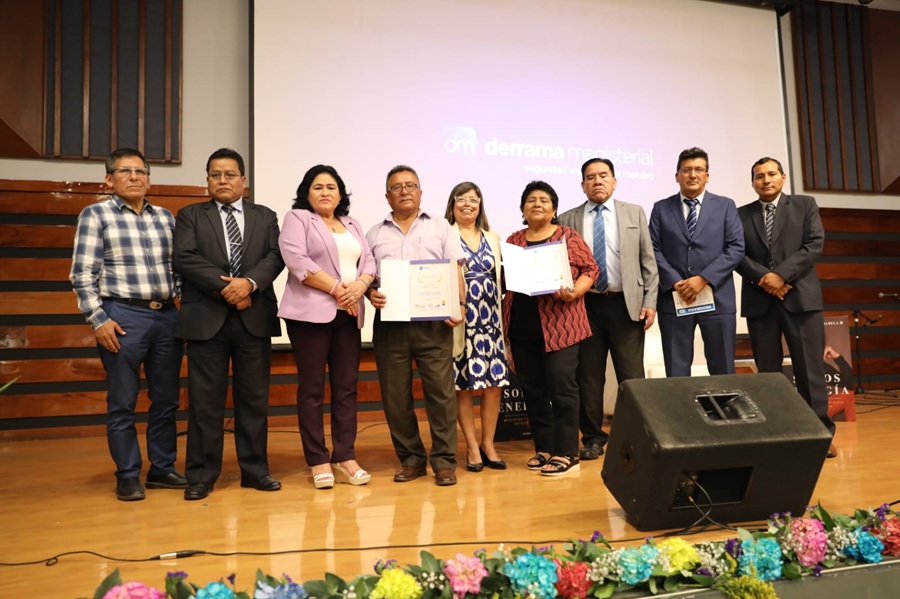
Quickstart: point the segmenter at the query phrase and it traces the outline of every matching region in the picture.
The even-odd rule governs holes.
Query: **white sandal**
[[[360,468],[355,474],[351,475],[348,470],[338,463],[332,463],[331,465],[334,470],[344,475],[348,484],[359,486],[367,484],[371,479],[371,475],[366,471]]]
[[[317,489],[329,489],[334,487],[335,479],[332,472],[318,474],[313,476],[314,487]]]

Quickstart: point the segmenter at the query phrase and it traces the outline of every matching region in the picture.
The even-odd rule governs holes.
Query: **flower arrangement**
[[[885,556],[900,557],[900,518],[886,504],[875,510],[858,510],[851,516],[831,514],[820,506],[812,506],[798,519],[788,513],[771,515],[764,530],[750,532],[739,528],[735,538],[692,545],[677,536],[658,541],[650,537],[639,547],[614,548],[598,531],[588,540],[568,541],[560,552],[553,547],[509,548],[502,545],[491,555],[482,549],[469,556],[462,553],[442,561],[426,551],[421,551],[421,563],[402,567],[394,560],[376,562],[373,574],[360,575],[348,581],[329,573],[321,580],[312,580],[299,585],[284,574],[279,580],[258,570],[253,592],[235,590],[234,575],[201,587],[188,581],[186,572],[168,573],[163,591],[135,582],[122,583],[118,569],[103,582],[93,595],[95,599],[336,599],[561,599],[611,598],[615,593],[639,587],[654,594],[692,587],[717,589],[730,598],[769,599],[776,597],[771,581],[821,575],[825,569],[862,563],[879,563]]]

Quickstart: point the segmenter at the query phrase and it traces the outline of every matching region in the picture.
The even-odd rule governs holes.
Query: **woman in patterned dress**
[[[501,399],[501,387],[508,385],[508,369],[502,331],[500,303],[500,237],[490,230],[484,209],[481,190],[473,182],[464,182],[455,186],[449,196],[445,216],[459,236],[467,261],[463,268],[467,288],[466,299],[465,325],[454,328],[454,372],[458,403],[458,418],[467,446],[467,471],[480,473],[486,464],[491,469],[505,470],[507,465],[497,454],[493,441],[498,419]],[[477,390],[481,392],[481,442],[477,438],[474,418],[473,395]]]

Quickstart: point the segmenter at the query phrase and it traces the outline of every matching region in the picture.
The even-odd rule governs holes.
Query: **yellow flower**
[[[667,574],[673,574],[683,571],[691,571],[700,565],[700,557],[694,547],[682,539],[674,537],[665,540],[658,545],[659,549],[669,558],[670,568]]]
[[[385,571],[373,590],[370,595],[370,599],[421,599],[423,592],[421,587],[413,576],[397,568],[391,568]]]

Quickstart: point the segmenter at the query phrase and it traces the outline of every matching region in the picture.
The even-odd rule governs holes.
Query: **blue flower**
[[[503,573],[509,577],[514,588],[523,595],[538,596],[544,599],[553,599],[556,595],[557,567],[554,562],[542,556],[531,553],[526,553],[518,556],[514,562],[507,563],[503,569]]]
[[[648,580],[652,572],[654,562],[659,554],[659,549],[652,545],[646,544],[637,549],[629,548],[623,550],[620,555],[618,562],[621,574],[621,580],[627,584],[635,586]]]
[[[858,561],[866,563],[880,563],[882,560],[883,543],[869,532],[861,528],[857,528],[852,534],[853,542],[842,550],[842,553]]]
[[[287,581],[277,587],[273,587],[261,581],[257,581],[257,589],[254,595],[254,599],[306,599],[310,596],[301,585],[287,579]]]
[[[746,540],[741,543],[742,554],[739,560],[739,570],[741,575],[754,576],[763,581],[771,581],[778,580],[782,574],[782,562],[781,549],[777,541],[772,538],[764,538],[757,540]]]
[[[206,587],[198,589],[196,596],[197,599],[234,599],[234,594],[233,590],[221,582],[211,582]]]

